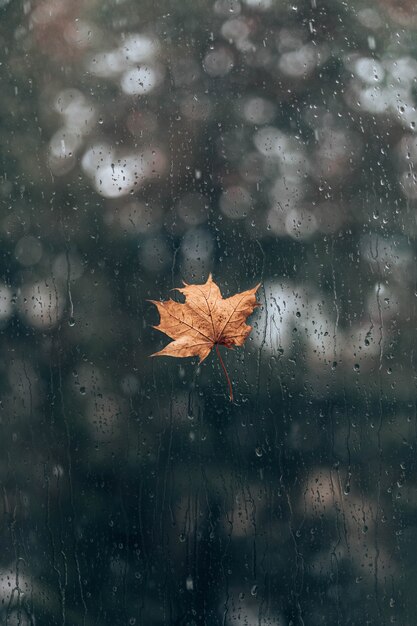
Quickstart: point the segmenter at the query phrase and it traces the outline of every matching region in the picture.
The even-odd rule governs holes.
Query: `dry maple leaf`
[[[232,386],[219,351],[220,344],[229,348],[243,345],[250,332],[252,327],[246,324],[246,319],[258,305],[255,294],[260,285],[231,297],[223,299],[220,290],[210,274],[206,283],[199,285],[191,285],[184,283],[184,287],[175,289],[185,296],[185,303],[180,303],[172,300],[164,301],[151,301],[157,308],[160,315],[160,323],[154,328],[164,333],[174,340],[161,350],[150,356],[158,356],[185,357],[198,356],[201,363],[209,354],[214,346],[229,384],[230,399],[233,400]]]

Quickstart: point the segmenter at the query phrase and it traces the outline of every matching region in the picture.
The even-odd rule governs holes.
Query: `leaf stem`
[[[232,385],[228,374],[222,358],[219,350],[219,346],[216,342],[216,352],[222,367],[228,384],[229,390],[230,401],[233,402],[233,394]]]

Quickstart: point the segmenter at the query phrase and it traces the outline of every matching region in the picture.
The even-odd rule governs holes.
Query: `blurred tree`
[[[416,621],[414,548],[417,523],[415,357],[417,146],[415,12],[412,3],[328,0],[102,1],[43,0],[19,3],[0,0],[1,32],[0,169],[0,315],[2,351],[0,411],[1,544],[0,585],[2,624],[13,625],[227,625],[412,624]],[[211,271],[225,296],[262,282],[261,309],[251,318],[255,327],[244,349],[223,355],[239,391],[233,405],[228,402],[219,364],[210,358],[202,364],[148,359],[164,342],[152,328],[157,319],[146,299],[159,299],[182,281],[202,283]]]

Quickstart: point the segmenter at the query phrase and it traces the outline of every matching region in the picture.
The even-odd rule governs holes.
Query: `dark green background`
[[[259,3],[230,1],[50,0],[26,2],[0,2],[0,327],[0,622],[9,626],[234,625],[414,625],[417,621],[416,355],[416,160],[416,8],[410,3],[327,0]],[[158,316],[147,299],[163,299],[182,281],[203,282],[211,271],[225,296],[262,283],[252,336],[244,348],[222,352],[234,386],[235,402],[229,402],[225,380],[214,353],[200,366],[191,360],[148,359],[167,339],[151,328]],[[119,81],[127,66],[101,77],[90,70],[95,56],[118,48],[131,33],[145,34],[160,43],[154,62],[160,69],[160,84],[144,95],[124,94]],[[116,169],[129,153],[154,155],[154,172],[115,198],[94,186],[82,160],[87,151],[100,142],[107,143],[93,165],[100,171],[111,148]],[[224,208],[225,190],[242,186],[249,196],[247,214],[238,219]],[[265,128],[282,134],[284,151],[267,154]],[[187,214],[187,193],[199,194],[203,207],[196,218]],[[214,51],[234,65],[219,74],[207,55]],[[252,98],[262,98],[260,119],[251,121],[245,108]],[[364,58],[383,72],[373,81],[362,73]],[[60,113],[72,101],[85,103],[71,119]],[[128,217],[134,202],[141,202],[139,223]]]

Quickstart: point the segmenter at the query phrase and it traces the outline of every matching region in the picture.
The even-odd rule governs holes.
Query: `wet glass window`
[[[417,623],[417,456],[416,340],[417,270],[417,10],[414,0],[33,0],[0,0],[0,603],[0,623],[9,626],[350,626]]]

